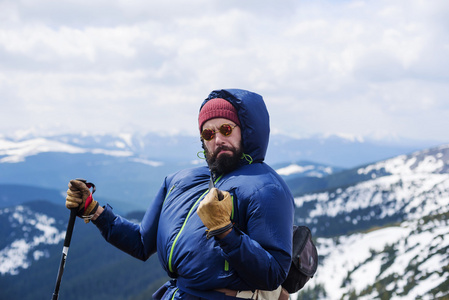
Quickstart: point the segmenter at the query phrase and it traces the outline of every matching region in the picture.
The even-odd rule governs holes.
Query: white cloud
[[[53,1],[3,1],[0,5],[0,82],[1,104],[9,108],[0,112],[0,132],[9,128],[22,129],[38,125],[44,128],[54,128],[56,123],[61,130],[89,129],[99,131],[118,131],[128,128],[147,130],[182,131],[190,123],[190,133],[196,133],[196,115],[201,102],[212,89],[234,87],[253,90],[264,96],[271,113],[273,130],[303,134],[342,132],[358,135],[389,133],[409,137],[448,140],[449,134],[443,129],[449,113],[447,101],[449,73],[449,4],[445,1],[400,0],[396,1],[284,1],[277,3],[270,1],[215,1],[205,0],[165,2],[161,1]]]

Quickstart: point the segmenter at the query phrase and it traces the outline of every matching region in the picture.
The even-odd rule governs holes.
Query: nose
[[[220,133],[216,133],[214,139],[215,139],[215,143],[218,144],[224,144],[225,142],[226,137]]]

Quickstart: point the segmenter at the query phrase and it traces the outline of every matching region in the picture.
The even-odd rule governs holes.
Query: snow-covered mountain
[[[308,224],[318,238],[317,243],[322,260],[315,278],[310,281],[309,289],[326,299],[419,299],[439,299],[439,297],[449,297],[449,213],[449,145],[401,156],[351,170],[350,172],[368,178],[357,183],[296,197],[297,213],[297,224]]]
[[[73,134],[41,136],[31,135],[8,136],[0,134],[0,163],[22,162],[28,157],[48,152],[70,153],[77,154],[84,153],[103,154],[112,156],[125,157],[145,163],[158,165],[167,161],[176,162],[191,162],[198,163],[197,153],[202,150],[199,137],[195,136],[171,135],[162,136],[154,133],[142,134],[135,133],[131,134],[105,135]],[[269,145],[266,160],[269,164],[288,163],[302,161],[308,161],[347,168],[395,156],[400,154],[408,153],[434,144],[431,142],[422,142],[384,143],[380,141],[356,139],[339,136],[319,136],[304,138],[294,138],[281,135],[272,135]]]
[[[142,149],[146,147],[143,140],[129,135],[109,136],[89,136],[63,135],[61,136],[39,137],[32,137],[28,139],[23,139],[17,140],[9,138],[0,139],[0,163],[14,163],[23,162],[28,157],[49,152],[58,153],[81,154],[86,153],[97,154],[101,154],[118,157],[127,157],[134,160],[156,166],[161,165],[162,161],[157,161],[145,160]],[[157,147],[158,141],[153,141],[150,145]],[[147,155],[157,152],[156,151],[148,151]],[[153,140],[158,136],[146,137]],[[170,140],[171,143],[177,144],[175,140]]]
[[[301,177],[316,177],[321,178],[340,171],[344,169],[342,168],[310,162],[304,161],[299,162],[295,162],[287,164],[279,164],[274,166],[277,173],[285,178],[290,178],[289,179]]]
[[[309,283],[306,291],[313,291],[321,299],[447,299],[449,292],[448,284],[449,280],[449,214],[445,214],[424,218],[419,218],[367,232],[332,238],[318,238],[317,243],[319,253],[323,258],[316,275]]]
[[[314,228],[321,234],[326,232],[332,235],[347,231],[354,227],[380,225],[390,222],[421,218],[429,215],[446,213],[449,208],[449,144],[444,146],[400,156],[380,162],[343,172],[347,179],[346,184],[323,191],[304,195],[294,199],[298,208],[297,222],[309,224],[316,222]],[[326,222],[320,222],[322,218],[326,218]],[[357,183],[347,185],[349,181]],[[334,178],[340,174],[333,174]]]
[[[170,137],[146,136],[147,142],[143,137],[133,136],[92,136],[66,135],[46,137],[31,137],[26,139],[0,138],[0,184],[19,185],[26,185],[51,189],[55,189],[61,193],[65,193],[69,179],[77,178],[85,178],[98,185],[97,196],[124,212],[139,209],[145,209],[156,192],[165,176],[181,168],[190,167],[201,162],[192,147],[184,146],[194,144],[193,138],[183,137]],[[196,159],[184,160],[187,155]],[[166,142],[171,147],[163,147]],[[193,151],[188,155],[189,149]],[[170,154],[176,152],[181,154]]]
[[[0,275],[17,275],[33,263],[41,259],[49,258],[50,253],[48,249],[48,245],[56,245],[63,241],[65,234],[65,228],[60,222],[58,223],[55,218],[43,213],[40,213],[27,206],[18,206],[0,209],[0,217],[3,229],[8,229],[2,237],[0,253]]]

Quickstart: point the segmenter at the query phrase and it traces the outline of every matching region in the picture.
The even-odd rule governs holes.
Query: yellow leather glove
[[[98,202],[93,199],[91,192],[87,185],[83,182],[78,180],[70,180],[69,184],[69,188],[67,191],[66,203],[66,207],[70,209],[78,209],[77,217],[78,216],[84,219],[85,223],[88,223],[96,211],[99,205]]]
[[[220,191],[216,188],[212,188],[208,194],[204,198],[200,203],[197,212],[203,223],[208,229],[207,232],[207,238],[218,235],[225,232],[232,227],[231,217],[232,209],[233,205],[231,196],[228,192],[224,191]],[[219,199],[219,193],[221,194]]]

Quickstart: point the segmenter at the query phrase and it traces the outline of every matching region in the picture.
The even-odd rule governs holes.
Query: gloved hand
[[[233,205],[231,196],[228,192],[224,191],[220,191],[216,188],[212,188],[208,194],[204,198],[200,203],[197,212],[203,223],[208,229],[207,232],[207,238],[218,235],[225,232],[232,227],[231,217],[232,209]],[[223,195],[223,200],[219,201],[219,193],[221,193],[220,198],[221,199]]]
[[[84,219],[87,224],[95,213],[99,205],[98,202],[94,200],[90,191],[90,190],[84,182],[77,180],[70,180],[69,184],[69,188],[67,191],[66,203],[66,207],[70,209],[78,209],[77,217],[78,216]]]

